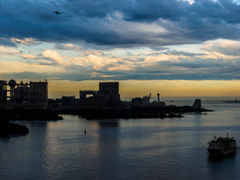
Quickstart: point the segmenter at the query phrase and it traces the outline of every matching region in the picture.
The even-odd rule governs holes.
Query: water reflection
[[[37,130],[35,129],[40,129],[41,133],[42,132],[42,128],[47,128],[47,122],[45,121],[9,121],[12,123],[21,125],[25,126],[29,129],[29,132],[25,134],[13,134],[0,136],[0,141],[5,142],[10,142],[8,141],[12,138],[18,138],[28,136],[29,134],[30,133],[33,133]],[[33,129],[35,130],[32,130],[31,131],[34,131],[32,132],[30,132],[30,131],[30,129],[34,128]]]
[[[114,120],[112,121],[100,121],[98,122],[99,126],[99,128],[112,127],[119,127],[119,123],[118,120]]]
[[[48,125],[49,124],[47,123],[51,121],[31,121],[33,122],[23,121],[24,122],[18,121],[22,123],[20,124],[23,124],[28,127],[31,128],[31,127],[34,128],[38,128],[36,129],[41,128],[47,128]]]
[[[28,135],[28,133],[26,134],[16,134],[6,135],[0,136],[0,141],[5,142],[3,143],[8,143],[10,139],[10,138],[14,138],[23,137]]]
[[[39,179],[43,173],[43,167],[45,163],[44,160],[45,154],[44,156],[43,150],[46,145],[45,139],[47,131],[47,122],[30,121],[32,122],[22,121],[17,121],[16,123],[23,125],[28,127],[29,133],[25,136],[19,136],[16,138],[12,138],[8,139],[8,145],[2,146],[4,148],[0,148],[0,158],[3,162],[4,167],[0,165],[1,173],[1,179]],[[1,142],[0,146],[1,147]],[[9,168],[4,168],[5,167]]]
[[[237,158],[236,154],[232,154],[224,157],[214,158],[208,158],[207,162],[208,170],[209,177],[212,177],[212,179],[221,179],[224,177],[227,179],[236,179],[238,175],[239,176],[237,171],[236,170],[236,166]]]
[[[119,140],[120,136],[119,131],[119,122],[116,120],[111,120],[107,121],[99,121],[98,124],[99,128],[98,145],[96,149],[98,162],[99,172],[98,172],[100,176],[99,179],[110,179],[113,174],[109,174],[109,172],[115,172],[115,178],[118,178],[117,177],[120,172],[119,173],[118,163],[113,163],[115,162],[119,162]]]
[[[240,169],[239,148],[235,156],[218,161],[208,159],[206,154],[207,143],[215,135],[225,136],[226,125],[231,131],[231,136],[236,137],[240,137],[240,123],[234,119],[239,114],[237,110],[234,116],[230,116],[229,111],[223,111],[217,111],[207,116],[192,115],[179,119],[136,119],[122,120],[90,121],[74,116],[70,116],[64,115],[64,120],[55,122],[40,122],[36,121],[28,122],[20,122],[29,128],[30,132],[27,136],[12,138],[6,143],[0,141],[0,169],[1,179],[110,179],[215,179],[239,179],[238,173]],[[88,129],[86,135],[84,133],[84,128]]]

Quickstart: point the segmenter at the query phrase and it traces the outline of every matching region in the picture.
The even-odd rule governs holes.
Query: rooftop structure
[[[99,91],[93,90],[80,90],[80,97],[79,95],[80,99],[86,99],[87,97],[87,95],[92,95],[93,97],[97,96]]]

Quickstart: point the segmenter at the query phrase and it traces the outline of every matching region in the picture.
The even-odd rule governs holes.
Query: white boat
[[[236,146],[236,141],[233,137],[229,138],[228,135],[228,129],[227,132],[227,137],[222,137],[216,138],[216,136],[214,136],[214,139],[210,142],[208,142],[209,146],[207,149],[210,157],[221,156],[222,156],[237,152],[236,151],[237,145]]]

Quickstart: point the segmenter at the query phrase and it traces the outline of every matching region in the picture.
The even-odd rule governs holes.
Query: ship
[[[231,154],[236,152],[236,150],[237,146],[236,141],[233,137],[229,138],[228,135],[228,129],[227,132],[227,137],[218,137],[217,139],[215,135],[214,138],[211,142],[208,142],[209,145],[207,149],[210,157],[219,157]]]
[[[234,101],[223,101],[223,103],[240,103],[240,100],[239,102],[236,98]]]

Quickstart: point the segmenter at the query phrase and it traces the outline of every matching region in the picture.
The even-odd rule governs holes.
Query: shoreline
[[[11,120],[11,121],[18,120],[24,120],[28,121],[37,120],[41,120],[46,121],[44,120],[53,121],[61,120],[63,119],[61,115],[62,114],[78,115],[83,117],[88,120],[95,119],[115,119],[146,118],[162,118],[160,119],[169,118],[182,118],[184,114],[190,113],[194,113],[198,114],[204,112],[213,112],[213,110],[203,109],[195,109],[188,106],[182,106],[178,107],[134,107],[130,109],[87,109],[77,109],[53,110],[48,110],[50,109],[44,110],[4,110],[0,111],[0,119]]]

